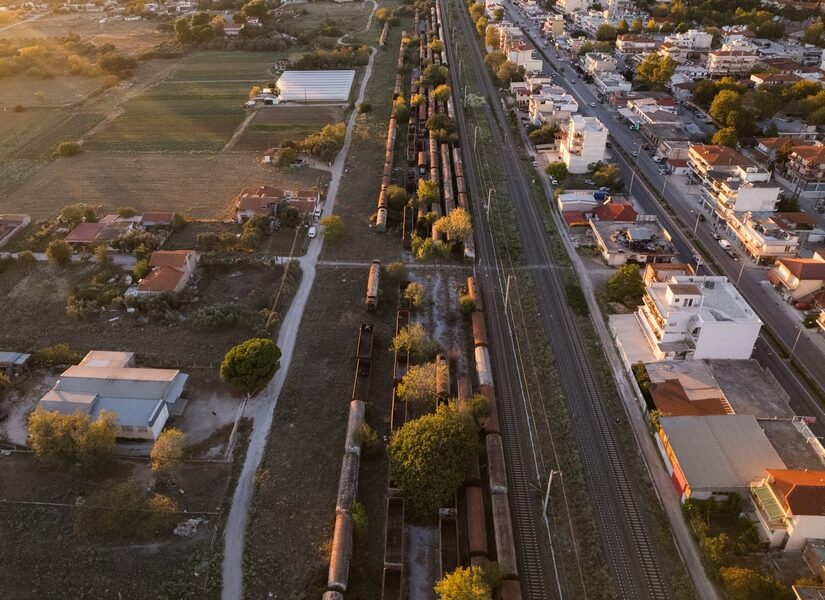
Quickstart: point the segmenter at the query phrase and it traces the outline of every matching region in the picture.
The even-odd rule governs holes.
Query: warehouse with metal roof
[[[276,84],[279,94],[280,101],[305,102],[337,102],[344,103],[348,101],[355,74],[355,70],[319,70],[307,71],[287,70],[281,75]]]

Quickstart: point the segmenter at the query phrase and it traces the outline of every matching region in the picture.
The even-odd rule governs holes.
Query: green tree
[[[439,366],[433,362],[429,362],[418,365],[411,366],[397,386],[397,396],[406,402],[424,403],[432,405],[437,400],[436,391],[436,382]]]
[[[820,20],[818,20],[805,29],[802,39],[803,42],[808,44],[817,45],[821,42],[822,36],[825,31],[825,24]]]
[[[427,335],[423,325],[419,322],[415,322],[403,327],[393,339],[391,346],[391,350],[395,352],[409,352],[412,358],[416,361],[423,361],[432,360],[438,353],[441,349],[438,343],[433,340]]]
[[[432,86],[434,87],[446,83],[449,73],[449,72],[446,66],[435,64],[429,64],[424,70],[422,74],[421,81],[424,86]]]
[[[472,2],[468,7],[468,11],[470,15],[473,22],[477,21],[484,16],[484,4],[477,2]]]
[[[138,214],[136,209],[132,207],[119,207],[116,211],[117,215],[122,218],[130,218],[135,216]]]
[[[459,567],[446,575],[436,584],[434,588],[439,600],[493,600],[492,589],[483,570],[475,565],[470,567]]]
[[[512,81],[523,81],[525,74],[525,68],[511,61],[507,60],[499,66],[496,75],[500,85],[505,86],[509,85]]]
[[[404,291],[404,297],[409,300],[415,310],[421,310],[424,308],[425,292],[424,286],[420,283],[416,282],[409,283]]]
[[[765,573],[746,568],[735,567],[722,567],[719,573],[730,600],[752,600],[756,599],[763,600],[788,600],[794,596],[784,585],[775,578]]]
[[[28,417],[29,443],[36,458],[48,464],[68,466],[79,462],[82,470],[89,471],[100,470],[111,462],[116,430],[116,414],[105,410],[101,411],[94,422],[88,414],[75,413],[67,415],[55,412],[37,409]]]
[[[666,85],[670,80],[674,73],[676,68],[676,63],[673,59],[656,54],[650,54],[637,66],[634,82],[640,89],[655,90],[664,90]]]
[[[479,36],[484,36],[488,25],[488,21],[486,17],[482,17],[475,21],[476,30]]]
[[[171,532],[177,518],[175,513],[177,506],[171,498],[158,494],[148,497],[133,479],[123,482],[106,482],[86,498],[84,503],[72,508],[73,529],[76,534],[82,537],[123,538],[145,538]]]
[[[319,223],[323,228],[325,239],[329,241],[330,243],[335,244],[341,241],[345,234],[345,226],[342,218],[337,215],[329,215],[320,219]]]
[[[406,191],[403,187],[394,184],[390,184],[387,188],[386,192],[388,205],[391,210],[400,210],[408,203],[408,195]]]
[[[467,235],[471,234],[473,230],[472,220],[468,211],[460,207],[454,209],[447,215],[437,220],[433,226],[435,230],[445,233],[451,241],[463,241]]]
[[[68,224],[71,228],[82,222],[95,222],[99,219],[97,213],[99,207],[82,203],[77,203],[64,206],[61,211],[58,217],[59,221]]]
[[[281,352],[272,340],[267,338],[252,338],[230,349],[226,354],[220,366],[220,376],[223,381],[248,395],[252,395],[262,389],[269,381],[278,369]]]
[[[478,429],[471,415],[457,409],[451,405],[438,406],[436,412],[408,422],[392,436],[389,446],[389,457],[391,478],[396,481],[406,502],[406,511],[413,522],[428,522],[437,517],[438,509],[451,500],[457,488],[463,482],[472,461],[479,454]]]
[[[621,19],[617,26],[616,30],[617,34],[626,34],[629,30],[629,25],[625,18]]]
[[[244,17],[255,17],[262,20],[268,16],[269,10],[264,0],[252,0],[241,7],[240,12]]]
[[[71,262],[72,250],[71,246],[67,242],[60,240],[53,240],[48,244],[46,251],[46,256],[51,263],[62,267],[68,266]]]
[[[383,24],[390,19],[392,15],[391,11],[387,8],[379,8],[375,13],[375,18],[378,22]]]
[[[500,33],[497,27],[489,26],[485,33],[485,45],[493,49],[494,50],[498,50],[500,46]]]
[[[438,201],[439,197],[438,186],[434,181],[427,179],[419,179],[416,195],[418,204],[430,204]]]
[[[494,10],[494,19],[498,22],[502,21],[504,17],[505,13],[504,9],[500,7]]]
[[[132,271],[135,281],[139,281],[145,277],[150,273],[152,269],[147,260],[143,259],[136,262],[134,266]]]
[[[527,136],[534,145],[554,143],[556,134],[560,129],[558,125],[554,124],[545,124],[540,127],[531,131]]]
[[[713,135],[712,140],[712,144],[726,146],[733,148],[735,148],[738,141],[736,129],[732,126],[717,130]]]
[[[560,161],[549,163],[545,169],[545,173],[554,178],[561,183],[567,178],[568,174],[568,169],[565,163]]]
[[[290,147],[280,147],[272,158],[275,165],[281,167],[289,165],[295,161],[298,155],[298,151],[294,148]]]
[[[708,112],[713,119],[721,123],[727,123],[728,114],[741,108],[741,98],[740,94],[732,90],[721,90],[714,98],[710,105]]]
[[[594,170],[592,176],[594,180],[599,187],[606,187],[614,191],[618,191],[622,189],[623,185],[623,181],[618,166],[614,163],[608,164],[601,164],[598,168]]]
[[[599,41],[615,41],[617,37],[617,30],[610,25],[605,23],[598,28],[596,34],[596,39]]]
[[[408,276],[408,271],[406,266],[401,262],[394,262],[386,265],[383,269],[383,278],[390,282],[399,283],[406,280]]]
[[[693,90],[693,102],[698,105],[706,107],[709,106],[719,91],[719,85],[713,80],[706,79],[697,82]]]
[[[644,287],[638,265],[628,263],[622,266],[614,273],[610,276],[605,285],[605,296],[608,301],[621,303],[631,306],[637,306],[641,304],[644,293]]]
[[[163,430],[155,441],[150,452],[150,466],[153,471],[163,473],[167,473],[173,471],[180,465],[183,460],[186,446],[186,436],[180,429],[174,428]]]
[[[643,28],[643,24],[640,18],[635,18],[632,22],[630,26],[630,32],[634,34],[638,34],[642,32]]]

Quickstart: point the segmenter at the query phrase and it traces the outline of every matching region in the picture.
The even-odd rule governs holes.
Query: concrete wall
[[[707,359],[749,359],[761,327],[759,322],[704,322],[699,333],[694,354],[694,360]]]

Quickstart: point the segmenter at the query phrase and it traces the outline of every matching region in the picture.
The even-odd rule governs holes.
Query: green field
[[[104,118],[102,114],[85,112],[68,113],[56,111],[36,111],[20,113],[7,112],[2,114],[3,125],[0,129],[0,159],[38,159],[51,157],[61,141],[76,140]]]
[[[293,10],[308,13],[297,15],[293,19],[285,21],[286,28],[294,35],[301,32],[310,31],[331,22],[345,34],[359,31],[365,27],[372,7],[364,2],[334,3],[329,2],[314,2],[296,5]]]
[[[203,52],[192,55],[171,77],[124,104],[122,114],[103,130],[87,141],[87,148],[94,150],[128,151],[220,151],[246,116],[243,104],[252,85],[266,81],[269,77],[267,69],[275,59],[273,53],[219,52]]]

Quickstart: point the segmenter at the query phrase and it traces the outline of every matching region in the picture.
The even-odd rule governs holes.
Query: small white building
[[[577,102],[564,88],[554,85],[542,86],[540,90],[529,97],[528,111],[532,124],[538,126],[565,122],[580,109]]]
[[[759,535],[768,541],[771,548],[781,548],[787,551],[801,551],[809,539],[825,539],[825,471],[778,469],[767,468],[765,477],[752,483],[750,487],[751,499],[756,508]]]
[[[567,167],[570,173],[587,173],[589,164],[604,161],[608,133],[606,127],[595,117],[584,117],[580,115],[574,115],[569,119],[566,135],[561,142],[560,151],[560,157]]]

